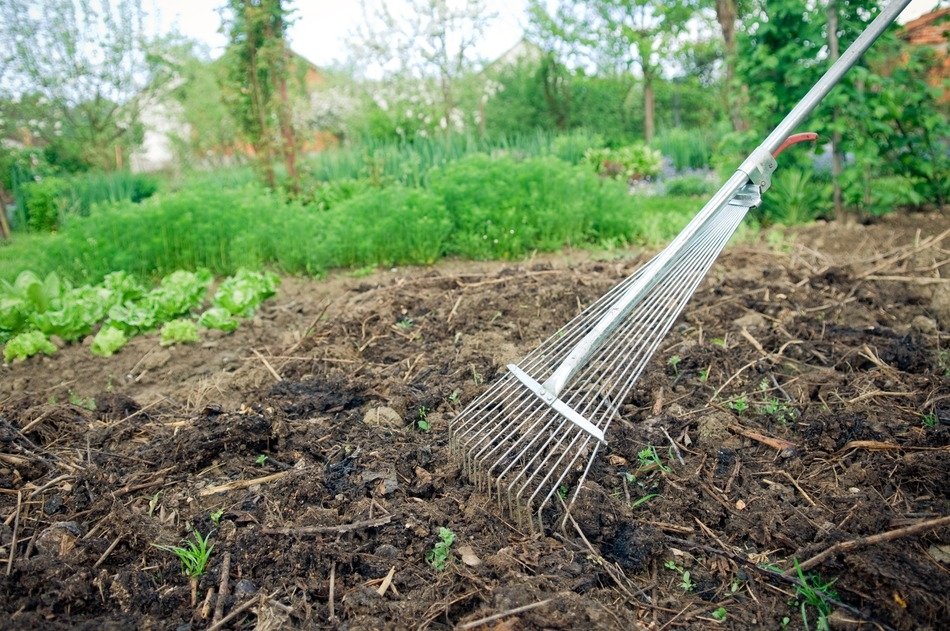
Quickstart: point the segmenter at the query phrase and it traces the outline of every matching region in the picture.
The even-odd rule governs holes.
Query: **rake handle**
[[[894,0],[878,15],[769,135],[763,143],[756,148],[675,239],[662,251],[648,263],[649,269],[620,296],[614,305],[572,349],[542,386],[556,398],[649,290],[665,276],[671,266],[676,264],[678,255],[702,226],[728,204],[742,188],[751,182],[762,191],[768,188],[771,174],[777,166],[775,157],[797,126],[802,123],[820,102],[909,4],[911,0]]]

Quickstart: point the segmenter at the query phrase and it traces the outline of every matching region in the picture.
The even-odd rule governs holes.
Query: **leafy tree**
[[[293,116],[289,84],[292,78],[290,54],[286,41],[291,12],[282,0],[229,0],[226,11],[222,12],[224,23],[230,42],[225,54],[225,62],[227,67],[226,98],[234,117],[247,141],[251,144],[267,185],[273,189],[277,185],[273,162],[279,157],[283,159],[292,191],[299,189],[299,176],[296,165],[297,153],[297,140],[293,124]]]
[[[142,131],[139,121],[146,91],[153,83],[153,75],[146,59],[140,0],[47,0],[39,4],[28,0],[3,0],[0,4],[0,96],[6,126],[22,139],[46,145],[48,157],[71,170],[80,170],[92,167],[111,170],[123,166],[125,156],[141,143]]]

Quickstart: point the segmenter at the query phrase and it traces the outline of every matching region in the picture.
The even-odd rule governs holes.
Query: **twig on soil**
[[[841,552],[846,552],[857,548],[886,542],[905,537],[916,535],[926,531],[950,525],[950,515],[926,521],[878,534],[836,543],[820,553],[798,564],[801,570],[805,571],[819,564],[828,558]],[[796,568],[791,568],[784,573],[787,576],[794,576],[797,572]]]
[[[661,530],[680,533],[681,534],[691,534],[695,531],[690,527],[681,526],[664,522],[652,521],[641,519],[637,519],[637,523],[645,524],[657,527]]]
[[[120,533],[113,541],[103,554],[99,558],[92,567],[94,569],[98,568],[108,557],[114,550],[120,542],[123,537]]]
[[[520,614],[546,605],[555,599],[550,598],[540,601],[494,614],[480,619],[462,624],[455,628],[462,631],[480,626],[508,616]]]
[[[275,528],[262,528],[260,532],[263,534],[280,535],[301,535],[324,534],[341,534],[353,531],[376,527],[387,524],[392,520],[393,515],[388,515],[378,518],[334,526],[279,527]]]
[[[335,593],[335,561],[332,561],[329,580],[329,592],[328,596],[329,612],[329,620],[332,621],[335,619],[334,599]]]
[[[781,439],[769,437],[757,432],[740,427],[736,425],[729,425],[728,429],[746,437],[766,445],[778,451],[783,451],[787,449],[793,449],[798,447],[797,444]]]
[[[31,492],[28,499],[32,499],[58,483],[66,480],[75,479],[75,476],[70,474],[65,474],[57,477]]]
[[[801,487],[793,477],[786,471],[783,470],[779,472],[784,475],[795,487],[809,503],[813,506],[818,506],[810,497]]]
[[[221,569],[221,577],[219,585],[218,596],[215,604],[215,608],[212,620],[212,624],[217,624],[222,619],[225,602],[229,594],[229,580],[231,553],[226,551],[223,558]]]
[[[678,446],[672,438],[667,431],[665,427],[661,427],[662,431],[667,438],[681,466],[685,466],[685,462]]]
[[[214,587],[212,586],[208,588],[205,600],[203,602],[202,607],[200,613],[200,618],[205,621],[209,616],[211,612],[211,602],[214,595]]]
[[[448,316],[445,324],[450,324],[455,315],[463,297],[463,295],[459,295],[455,302],[453,307]]]
[[[386,576],[383,580],[380,586],[377,591],[380,596],[384,596],[386,592],[389,588],[392,583],[394,577],[395,571],[395,566],[392,566],[390,570]]]
[[[891,267],[915,254],[931,247],[937,244],[950,235],[950,229],[948,229],[938,235],[930,237],[918,243],[907,246],[897,250],[900,254],[892,259],[885,258],[882,262],[866,270],[862,273],[855,276],[855,280],[865,280],[882,270]]]
[[[921,451],[950,451],[950,445],[939,447],[929,447],[909,446],[870,440],[858,440],[851,441],[841,448],[838,452],[839,454],[852,449],[865,449],[873,451],[882,450]]]
[[[252,598],[235,609],[231,611],[228,615],[223,617],[220,621],[207,628],[206,631],[217,631],[223,628],[228,622],[256,604],[261,602],[261,605],[276,596],[280,591],[276,591],[268,596],[264,596],[259,598]]]
[[[950,282],[950,278],[923,277],[909,276],[885,275],[872,275],[864,278],[864,280],[873,281],[889,281],[906,282],[914,284],[926,285],[931,284],[940,284]]]
[[[206,496],[238,489],[247,488],[254,485],[266,483],[274,481],[284,477],[288,475],[289,471],[284,471],[254,479],[238,480],[222,485],[202,489],[198,494],[200,496]]]
[[[277,372],[266,358],[257,350],[252,348],[252,352],[256,355],[277,382],[283,381],[282,377]]]
[[[22,492],[17,492],[17,503],[10,547],[10,551],[6,569],[6,576],[10,576],[12,572],[12,568],[15,555],[17,541],[19,521],[22,504]]]
[[[142,414],[148,410],[156,406],[164,400],[164,398],[159,398],[149,404],[113,423],[107,425],[107,429],[112,429]]]
[[[875,390],[858,396],[850,400],[846,401],[846,404],[853,405],[867,399],[877,397],[900,397],[913,396],[918,394],[918,392],[892,392],[879,390]]]

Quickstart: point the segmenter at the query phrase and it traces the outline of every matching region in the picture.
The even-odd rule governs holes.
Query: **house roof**
[[[946,44],[950,38],[950,7],[933,11],[905,24],[902,38],[909,43],[915,45],[935,45]]]

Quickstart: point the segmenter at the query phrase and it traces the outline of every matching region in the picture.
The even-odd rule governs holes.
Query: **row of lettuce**
[[[108,357],[124,346],[131,337],[160,328],[161,345],[199,341],[199,328],[232,331],[238,327],[241,319],[251,317],[263,301],[274,294],[281,280],[271,272],[251,272],[243,269],[217,283],[209,271],[176,271],[164,277],[158,285],[150,290],[129,273],[121,271],[108,274],[100,284],[75,286],[54,272],[42,278],[31,271],[22,271],[12,283],[0,280],[0,343],[4,343],[4,362],[9,362],[42,353],[52,354],[58,349],[53,340],[69,343],[81,340],[95,332],[90,351],[97,356]]]

